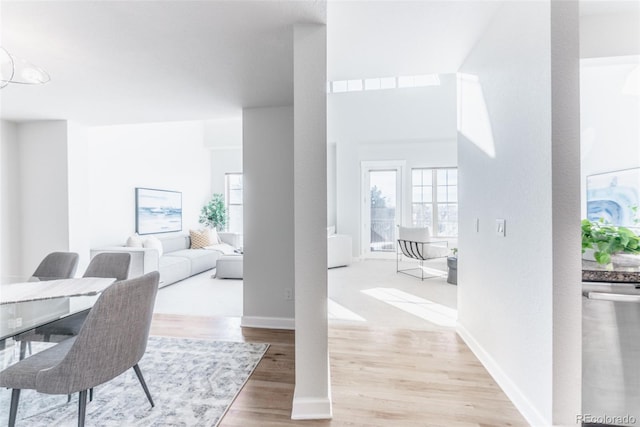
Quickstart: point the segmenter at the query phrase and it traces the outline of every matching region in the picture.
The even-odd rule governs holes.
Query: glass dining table
[[[27,278],[13,276],[0,278],[0,370],[24,357],[25,342],[38,341],[55,343],[56,337],[45,336],[39,330],[55,328],[56,322],[66,321],[74,317],[82,321],[96,301],[99,293],[116,280],[91,278],[81,279],[47,280],[34,283]]]

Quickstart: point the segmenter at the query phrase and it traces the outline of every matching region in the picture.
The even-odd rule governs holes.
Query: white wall
[[[273,107],[247,109],[243,110],[243,135],[244,239],[243,326],[287,328],[294,329],[294,300],[285,300],[285,291],[294,292],[294,283],[293,144],[293,107]]]
[[[623,93],[622,89],[629,74],[640,65],[640,57],[636,56],[604,58],[583,60],[581,68],[581,146],[582,174],[581,178],[582,212],[581,217],[586,219],[586,177],[593,174],[631,168],[640,167],[640,96]]]
[[[362,161],[407,160],[407,173],[414,167],[453,167],[457,166],[456,115],[456,83],[454,75],[441,75],[441,85],[432,87],[331,94],[328,100],[328,141],[336,143],[336,187],[329,187],[328,200],[336,199],[335,224],[340,233],[351,235],[353,240],[353,254],[358,257],[361,253],[361,223],[360,219],[361,201],[360,165]],[[333,212],[329,211],[329,219],[333,217]]]
[[[418,140],[444,140],[455,139],[456,101],[456,78],[451,74],[440,75],[441,84],[436,86],[355,92],[336,93],[328,95],[328,139],[332,142],[346,140],[354,140],[368,142]]]
[[[200,228],[198,220],[201,207],[211,198],[211,163],[209,149],[204,146],[203,121],[97,127],[89,128],[88,137],[89,185],[90,189],[89,210],[90,246],[95,247],[124,243],[127,237],[135,231],[135,187],[142,187],[171,190],[182,192],[183,214],[183,233],[188,233],[189,228]]]
[[[615,56],[636,55],[640,53],[640,16],[635,8],[635,12],[599,14],[589,15],[580,17],[580,58],[591,58]],[[602,10],[611,9],[616,11],[615,6],[625,2],[613,1],[602,2]]]
[[[225,174],[230,173],[242,173],[242,117],[220,119],[204,121],[204,144],[211,149],[211,177],[212,193],[219,193],[224,195],[226,190],[225,185]]]
[[[21,274],[31,274],[45,255],[53,251],[65,251],[69,249],[69,214],[67,146],[67,121],[43,121],[39,122],[22,123],[18,127],[19,151],[20,165],[19,169],[21,230],[22,248]]]
[[[90,247],[89,218],[89,197],[90,191],[88,179],[89,171],[87,162],[88,150],[88,139],[87,128],[77,123],[68,122],[67,127],[68,203],[69,225],[69,250],[80,255],[77,274],[84,272],[90,260]]]
[[[204,121],[204,141],[206,147],[213,148],[241,148],[242,144],[242,116],[236,117],[217,119]]]
[[[22,249],[21,228],[20,184],[19,177],[19,156],[17,124],[2,120],[0,124],[0,277],[22,275],[21,262]]]
[[[210,153],[211,161],[211,179],[212,193],[216,193],[225,194],[225,173],[242,173],[243,169],[242,164],[242,147],[230,147],[228,148],[212,148]]]
[[[575,414],[580,413],[580,266],[578,176],[578,81],[577,6],[571,2],[556,2],[570,10],[560,12],[548,2],[508,2],[501,6],[492,23],[463,64],[461,72],[468,75],[459,82],[459,124],[458,151],[460,216],[458,309],[460,334],[518,408],[532,425],[575,424]],[[499,237],[494,230],[496,219],[506,219],[506,237]],[[566,97],[564,106],[552,92]],[[480,231],[475,230],[475,219],[480,219]],[[559,201],[559,195],[567,195],[567,201]]]

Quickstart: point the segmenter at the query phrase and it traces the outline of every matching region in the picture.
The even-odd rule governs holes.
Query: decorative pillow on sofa
[[[143,239],[136,233],[135,233],[128,238],[126,242],[126,247],[135,247],[142,248],[143,246]]]
[[[212,233],[210,229],[203,229],[199,230],[189,230],[191,243],[191,249],[199,249],[204,248],[213,244],[217,243],[217,240],[212,241]]]
[[[148,236],[150,237],[145,238],[143,242],[143,247],[146,248],[155,249],[159,252],[159,256],[163,256],[163,247],[161,242],[158,238],[153,236]]]

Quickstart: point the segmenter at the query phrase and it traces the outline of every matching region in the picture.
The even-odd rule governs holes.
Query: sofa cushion
[[[232,246],[228,244],[224,243],[219,243],[221,244],[215,244],[208,246],[204,249],[217,251],[225,255],[231,255],[236,254],[236,249]]]
[[[160,287],[173,283],[186,278],[190,276],[190,262],[186,257],[164,256],[159,259],[160,282]]]
[[[223,279],[243,279],[243,255],[224,255],[217,261],[216,266],[216,270],[215,277]]]
[[[189,236],[185,235],[176,235],[178,236],[166,237],[162,238],[161,240],[165,254],[176,251],[190,248],[190,240]]]
[[[128,247],[133,247],[142,248],[143,246],[143,238],[136,233],[127,238],[126,245]]]
[[[155,249],[157,250],[160,257],[162,257],[163,253],[163,246],[161,242],[157,237],[153,236],[148,236],[150,237],[146,237],[143,241],[143,247],[147,249]]]
[[[203,249],[198,249],[196,250],[190,249],[177,251],[167,254],[162,258],[178,258],[187,259],[190,264],[190,275],[194,275],[212,268],[215,267],[217,259],[222,255],[220,252]]]

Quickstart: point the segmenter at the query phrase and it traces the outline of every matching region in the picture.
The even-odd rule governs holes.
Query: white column
[[[296,381],[292,414],[292,419],[319,419],[332,417],[329,373],[327,307],[327,152],[326,129],[326,27],[322,25],[295,25],[294,30],[294,207],[295,229],[295,304],[296,325],[295,345]]]
[[[581,414],[582,334],[580,199],[580,104],[579,45],[579,1],[565,1],[551,0],[551,79],[552,163],[553,295],[553,347],[552,417],[554,425],[571,425],[576,423],[576,414]]]

